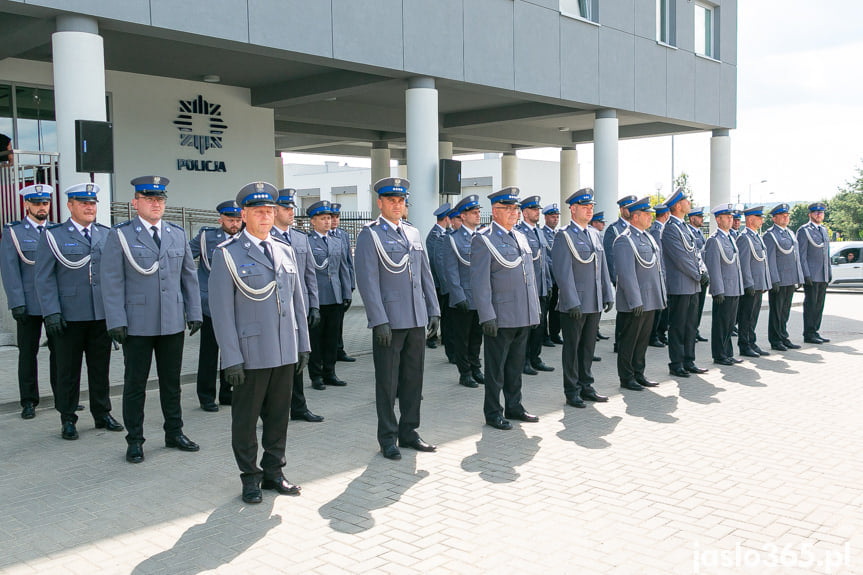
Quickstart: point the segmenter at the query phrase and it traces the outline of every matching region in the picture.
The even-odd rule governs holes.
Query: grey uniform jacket
[[[637,307],[643,306],[644,311],[661,310],[666,306],[666,294],[662,268],[661,250],[649,232],[630,226],[615,241],[613,246],[615,263],[618,273],[615,304],[618,311],[628,312]]]
[[[547,251],[548,247],[545,238],[544,234],[540,231],[538,226],[534,228],[536,232],[532,229],[524,222],[520,222],[514,227],[523,233],[527,240],[531,250],[532,254],[531,258],[533,262],[538,295],[542,297],[548,296],[551,290],[551,277],[549,257]]]
[[[662,234],[665,224],[661,222],[654,221],[648,229],[648,232],[654,240],[659,249],[660,258],[662,261]],[[663,259],[661,268],[662,272],[663,281],[667,283],[665,265]]]
[[[799,250],[800,260],[804,278],[809,277],[813,282],[828,283],[832,280],[832,272],[829,255],[829,241],[826,228],[822,225],[817,225],[810,221],[798,228],[797,233],[797,239]]]
[[[443,291],[441,277],[442,273],[441,264],[438,259],[441,246],[447,247],[444,241],[446,238],[445,231],[441,229],[437,224],[428,232],[426,239],[426,249],[430,265],[432,275],[435,287],[442,293],[447,293]]]
[[[704,261],[704,253],[706,242],[706,240],[700,228],[696,228],[690,224],[686,224],[695,239],[695,244],[699,257],[699,266],[701,271],[707,271]]]
[[[272,227],[270,234],[288,243],[293,249],[304,296],[306,314],[308,315],[309,308],[319,308],[319,304],[317,278],[308,237],[304,232],[292,227],[287,230],[288,239],[284,239],[284,234],[278,228]]]
[[[672,295],[690,295],[700,292],[701,262],[695,238],[689,226],[672,215],[666,223],[663,229],[661,237],[661,244],[666,280],[667,294]]]
[[[522,233],[513,228],[512,235],[494,221],[491,225],[473,236],[471,244],[471,264],[470,275],[474,301],[476,305],[480,324],[495,318],[499,328],[513,328],[539,325],[540,319],[540,310],[530,246]],[[505,264],[501,264],[490,250],[485,241],[489,241],[496,252],[505,260]],[[522,262],[512,267],[507,267],[520,258]]]
[[[803,283],[804,278],[799,256],[799,250],[795,237],[789,230],[773,225],[764,234],[764,241],[767,251],[771,285],[778,282],[780,286],[788,286]]]
[[[739,252],[734,239],[727,234],[718,229],[706,242],[704,258],[710,279],[710,292],[712,296],[723,295],[727,297],[739,296],[743,294],[743,284]]]
[[[355,273],[354,260],[351,248],[351,242],[350,235],[343,228],[337,228],[330,230],[330,236],[335,236],[341,241],[345,252],[345,259],[348,269],[350,277],[350,287],[351,291],[356,290],[356,278]]]
[[[446,236],[439,247],[442,253],[443,271],[442,280],[446,285],[447,292],[449,296],[449,306],[454,307],[458,302],[466,301],[469,309],[476,310],[471,287],[470,269],[472,233],[463,225],[460,229]],[[466,264],[459,260],[465,260]]]
[[[556,281],[554,277],[552,262],[552,258],[553,242],[555,233],[555,229],[549,227],[545,225],[541,227],[542,232],[545,236],[546,246],[546,251],[549,273],[552,285],[556,285]]]
[[[127,326],[129,336],[154,336],[175,334],[184,331],[186,321],[202,321],[201,299],[195,264],[183,228],[165,221],[161,222],[161,247],[157,247],[150,233],[137,218],[117,225],[111,230],[102,250],[102,263],[100,273],[107,328]],[[123,252],[119,239],[121,233],[126,240],[132,256],[137,265],[146,270],[158,261],[159,269],[151,275],[143,275],[132,266]]]
[[[6,224],[0,245],[0,274],[7,298],[7,303],[10,310],[17,307],[26,306],[26,314],[34,316],[41,316],[42,312],[35,286],[35,265],[38,243],[41,233],[25,218],[23,221]],[[15,233],[23,256],[31,263],[24,262],[19,255],[13,242],[11,230]],[[44,227],[50,227],[53,223],[45,222]]]
[[[213,253],[217,246],[231,237],[220,228],[209,227],[205,226],[200,229],[198,233],[189,243],[193,259],[198,259],[199,262],[197,274],[201,297],[202,313],[207,316],[211,315],[209,306],[208,295],[208,282],[212,260]]]
[[[61,313],[66,321],[86,321],[101,320],[105,318],[100,277],[100,269],[102,249],[110,231],[108,227],[95,223],[90,226],[90,240],[86,240],[70,220],[51,227],[43,233],[38,246],[36,266],[36,288],[43,316]],[[49,232],[62,257],[72,264],[90,256],[89,264],[84,265],[77,269],[72,269],[56,257],[47,241]]]
[[[607,266],[609,273],[612,282],[617,282],[617,277],[615,263],[614,264],[613,245],[616,237],[622,233],[630,225],[624,220],[621,217],[605,229],[602,239],[603,250],[607,261]]]
[[[345,256],[345,249],[339,238],[328,235],[326,242],[316,231],[311,231],[307,237],[311,250],[316,275],[318,300],[320,305],[328,305],[339,304],[351,299],[351,286],[350,273]]]
[[[359,291],[363,299],[369,328],[388,323],[392,329],[407,329],[426,326],[430,316],[440,316],[440,309],[435,291],[429,263],[419,230],[404,221],[400,225],[405,235],[399,235],[389,222],[381,217],[367,224],[357,237],[355,258]],[[375,239],[379,240],[381,254]]]
[[[300,352],[311,351],[302,284],[293,249],[278,238],[270,241],[274,264],[270,262],[261,249],[242,234],[217,250],[214,254],[209,281],[213,326],[220,352],[222,369],[242,363],[245,369],[267,369],[296,363]],[[236,268],[238,281],[252,289],[262,289],[275,282],[274,290],[262,301],[255,301],[235,284],[228,267],[225,253],[229,254]],[[261,299],[265,293],[251,297]]]
[[[614,298],[603,244],[597,231],[589,226],[585,229],[579,229],[574,222],[558,231],[554,240],[552,262],[558,285],[558,311],[565,313],[577,306],[581,307],[583,313],[597,313],[601,311],[604,304],[613,302]],[[573,253],[573,248],[578,258]]]
[[[740,255],[740,263],[744,289],[752,289],[763,292],[771,289],[770,274],[765,246],[760,235],[746,227],[738,236],[736,242]]]

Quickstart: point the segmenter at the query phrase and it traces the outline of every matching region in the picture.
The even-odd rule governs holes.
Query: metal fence
[[[49,221],[57,221],[60,213],[59,207],[60,195],[56,190],[57,186],[57,164],[59,157],[58,153],[18,150],[12,150],[8,155],[9,161],[0,162],[0,229],[9,222],[21,219],[23,215],[23,200],[18,193],[21,188],[34,184],[47,184],[52,186],[55,190],[51,201],[51,205],[48,217]]]

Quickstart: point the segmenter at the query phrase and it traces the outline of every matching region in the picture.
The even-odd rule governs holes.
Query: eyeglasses
[[[139,196],[135,199],[142,200],[148,203],[155,204],[166,203],[166,198],[162,196]]]
[[[512,211],[516,211],[519,207],[513,204],[496,204],[493,209],[498,209],[509,212]]]

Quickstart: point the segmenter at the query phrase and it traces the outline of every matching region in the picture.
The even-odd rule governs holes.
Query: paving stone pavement
[[[0,420],[0,563],[1,573],[425,573],[863,573],[863,438],[856,392],[863,363],[863,295],[830,293],[822,333],[834,341],[715,369],[709,361],[709,344],[698,344],[699,363],[712,369],[704,376],[675,381],[667,377],[665,350],[649,349],[647,376],[663,382],[659,388],[639,392],[619,391],[610,341],[597,345],[602,361],[594,366],[598,390],[611,396],[610,402],[576,410],[563,404],[559,347],[543,350],[543,359],[557,371],[524,379],[524,406],[541,417],[539,424],[516,423],[510,432],[482,426],[482,390],[457,386],[457,373],[439,349],[427,351],[422,436],[440,447],[434,455],[405,450],[399,463],[383,459],[376,448],[372,356],[362,353],[355,364],[337,364],[348,387],[306,392],[312,410],[327,417],[324,423],[290,422],[285,476],[305,487],[300,498],[265,493],[263,504],[247,507],[239,498],[240,482],[229,444],[230,408],[211,414],[199,410],[192,383],[182,389],[186,433],[203,446],[198,454],[163,448],[158,396],[147,393],[145,463],[126,464],[123,434],[93,429],[88,415],[81,416],[78,442],[62,441],[57,414],[41,405],[34,420],[20,420],[14,394],[6,390]],[[353,354],[369,349],[370,335],[360,314],[354,314],[346,343]],[[1,352],[2,388],[14,387],[14,364]],[[801,307],[794,307],[789,330],[795,342],[801,340]],[[757,333],[766,342],[766,313]],[[709,334],[709,315],[701,329]]]

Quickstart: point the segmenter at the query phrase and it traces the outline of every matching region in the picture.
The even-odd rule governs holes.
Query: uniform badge
[[[249,248],[251,244],[249,242],[245,242],[243,245],[244,248]]]
[[[158,185],[159,183],[160,185],[161,177],[159,176],[154,176],[153,179],[153,183]]]
[[[256,190],[261,191],[264,189],[264,183],[262,182],[256,182],[255,186],[256,188]]]
[[[135,231],[137,232],[141,232],[142,228],[140,226],[136,226]]]
[[[68,226],[68,231],[71,232],[73,231],[73,227],[71,225],[69,228]]]
[[[28,226],[30,225],[25,223],[24,227],[25,229],[29,229],[30,226]]]

